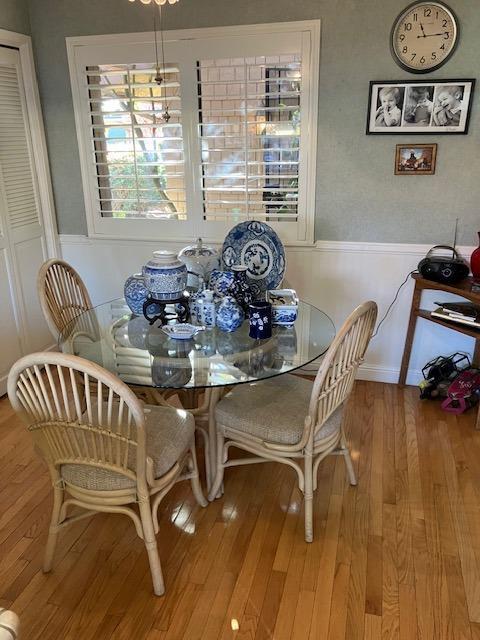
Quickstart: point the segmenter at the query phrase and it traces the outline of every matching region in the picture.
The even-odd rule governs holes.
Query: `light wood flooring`
[[[358,382],[348,409],[346,423],[359,480],[357,488],[348,486],[342,458],[331,457],[320,466],[319,488],[315,500],[315,543],[304,543],[302,500],[291,470],[276,463],[227,469],[224,497],[203,509],[195,505],[187,484],[178,485],[163,504],[159,542],[167,592],[161,599],[153,596],[146,554],[128,518],[114,515],[97,515],[62,532],[52,573],[45,576],[40,570],[51,503],[48,474],[33,452],[30,441],[5,399],[0,400],[0,605],[15,610],[21,618],[22,640],[134,640],[213,640],[217,638],[295,640],[320,639],[480,639],[480,433],[473,430],[475,411],[457,418],[441,411],[437,402],[419,401],[417,389]]]

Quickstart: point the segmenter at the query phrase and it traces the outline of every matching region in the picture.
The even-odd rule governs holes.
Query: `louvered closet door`
[[[46,257],[44,233],[42,228],[37,185],[33,160],[30,134],[26,117],[26,109],[18,51],[0,47],[0,395],[5,394],[8,371],[13,362],[22,354],[42,349],[50,345],[52,341],[42,316],[36,289],[36,278],[39,267]]]

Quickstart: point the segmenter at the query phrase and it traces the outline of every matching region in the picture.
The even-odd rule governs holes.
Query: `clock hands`
[[[426,37],[425,32],[423,26],[423,25],[420,21],[420,26],[422,33],[422,35],[417,35],[417,38],[422,37]]]
[[[436,36],[441,36],[446,34],[450,32],[446,31],[438,33],[430,34],[417,35],[417,38],[429,37]]]

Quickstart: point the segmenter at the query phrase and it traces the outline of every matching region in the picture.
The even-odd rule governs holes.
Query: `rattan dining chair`
[[[195,498],[202,507],[207,504],[200,487],[194,442],[195,420],[187,411],[170,408],[144,405],[121,380],[97,365],[78,357],[60,353],[41,352],[23,357],[11,369],[8,380],[8,395],[14,410],[21,413],[33,437],[36,448],[47,463],[53,484],[54,502],[44,561],[44,572],[50,571],[59,530],[81,518],[93,515],[97,512],[122,513],[132,518],[138,535],[144,542],[148,555],[155,595],[164,594],[164,584],[155,535],[158,531],[158,508],[161,501],[172,487],[181,480],[190,479]],[[80,507],[83,511],[79,514],[72,513],[70,507]]]
[[[90,297],[82,279],[76,270],[64,260],[52,259],[45,262],[40,269],[37,280],[37,290],[43,312],[50,330],[56,339],[70,322],[84,312],[92,308]]]
[[[356,478],[342,423],[344,405],[352,390],[357,369],[363,359],[371,337],[377,314],[377,305],[370,301],[356,308],[341,328],[324,357],[314,382],[292,375],[286,375],[249,385],[241,385],[235,388],[220,401],[215,410],[217,437],[217,465],[215,481],[209,493],[209,500],[215,499],[222,484],[225,468],[261,462],[276,461],[290,466],[297,472],[300,490],[304,493],[305,513],[305,540],[310,543],[313,539],[313,493],[317,487],[317,473],[320,462],[331,453],[344,456],[350,483],[355,486]],[[251,453],[254,457],[230,459],[229,455],[231,446]]]

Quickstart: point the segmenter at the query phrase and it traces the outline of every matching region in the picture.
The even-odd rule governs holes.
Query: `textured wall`
[[[0,28],[24,34],[30,34],[30,26],[28,14],[27,0],[0,0]]]
[[[168,28],[184,28],[322,18],[322,41],[320,79],[319,135],[316,223],[316,239],[425,243],[444,242],[451,239],[455,216],[462,218],[460,240],[465,244],[473,244],[475,231],[479,228],[480,168],[478,149],[480,140],[479,86],[475,97],[469,136],[366,136],[364,132],[369,80],[415,78],[395,65],[389,52],[389,30],[396,15],[406,3],[395,0],[301,0],[182,0],[168,12]],[[45,118],[60,232],[72,234],[86,233],[83,196],[65,47],[65,36],[151,30],[151,12],[143,5],[122,0],[30,0],[30,15]],[[476,77],[480,53],[480,13],[476,0],[449,0],[461,23],[461,43],[450,63],[431,76],[435,78]],[[394,177],[393,170],[395,143],[406,142],[439,142],[436,176],[412,177]]]

